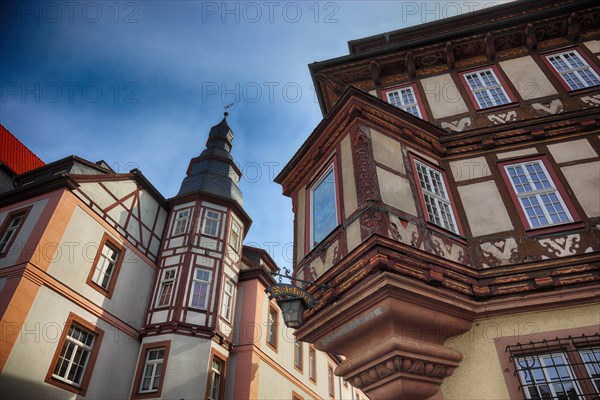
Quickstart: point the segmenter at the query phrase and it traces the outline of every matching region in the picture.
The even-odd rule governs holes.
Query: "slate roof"
[[[45,163],[22,143],[9,131],[0,123],[0,161],[16,174],[19,175],[45,165]]]
[[[206,143],[206,148],[198,157],[191,160],[186,177],[183,181],[179,191],[176,197],[182,196],[194,192],[201,192],[234,202],[243,208],[243,198],[242,193],[237,185],[241,176],[240,170],[236,167],[230,154],[233,138],[233,133],[228,125],[226,120],[227,114],[225,116],[221,122],[211,128],[208,139]]]

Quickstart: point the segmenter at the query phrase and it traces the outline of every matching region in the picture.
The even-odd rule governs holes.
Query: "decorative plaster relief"
[[[577,250],[580,246],[579,242],[581,241],[580,234],[570,234],[563,237],[551,238],[543,239],[539,240],[540,245],[545,248],[552,258],[553,257],[563,257],[577,254]],[[551,258],[546,255],[541,255],[542,259],[546,259]]]
[[[564,110],[564,105],[559,99],[555,99],[550,102],[534,103],[533,102],[532,106],[536,111],[547,114],[553,114],[562,113]]]
[[[396,215],[390,214],[389,217],[390,222],[389,223],[388,236],[400,242],[422,250],[424,249],[423,237],[422,237],[416,224],[400,219]]]
[[[466,128],[470,128],[472,124],[472,121],[470,117],[465,117],[454,121],[442,122],[441,124],[441,128],[456,132],[460,132],[466,129]]]
[[[341,241],[337,240],[332,243],[326,249],[322,249],[319,254],[314,257],[314,258],[310,263],[307,269],[308,274],[307,279],[311,279],[315,280],[319,277],[335,264],[338,262],[341,257],[341,249],[340,242]]]
[[[433,251],[437,255],[453,261],[463,264],[468,265],[465,255],[465,251],[464,247],[450,240],[438,237],[439,236],[431,235]]]
[[[600,106],[600,94],[597,94],[589,96],[584,96],[580,97],[580,100],[589,106]]]
[[[503,240],[496,242],[487,242],[480,245],[483,253],[484,259],[487,263],[482,264],[485,269],[494,266],[500,266],[509,264],[513,258],[517,256],[518,247],[514,238],[508,238],[507,240]]]
[[[516,111],[511,111],[504,113],[492,114],[487,116],[488,120],[494,124],[495,125],[516,121],[517,117],[517,115]]]

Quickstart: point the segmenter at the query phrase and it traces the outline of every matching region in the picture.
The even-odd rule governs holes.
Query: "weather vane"
[[[233,104],[235,103],[231,103],[224,106],[224,108],[225,112],[224,110],[224,115],[226,118],[229,114],[227,110],[235,105]]]

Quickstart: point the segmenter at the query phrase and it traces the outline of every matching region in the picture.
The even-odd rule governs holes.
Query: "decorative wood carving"
[[[371,73],[371,77],[376,87],[381,87],[380,70],[379,64],[374,60],[369,65]]]
[[[447,42],[445,46],[444,52],[446,60],[446,63],[450,69],[454,69],[455,67],[455,60],[454,47],[452,43],[451,42]]]
[[[414,78],[416,75],[416,69],[413,52],[411,51],[407,51],[405,57],[405,64],[409,77]]]
[[[567,34],[571,40],[576,41],[578,40],[580,35],[579,20],[578,16],[574,13],[572,13],[569,17],[567,23]]]
[[[537,43],[537,38],[535,33],[535,29],[532,23],[528,23],[530,24],[527,24],[525,32],[526,36],[526,44],[529,50],[532,51],[536,51],[538,42]]]
[[[496,49],[494,43],[494,35],[490,32],[485,35],[484,41],[486,57],[490,60],[494,60],[496,56]]]

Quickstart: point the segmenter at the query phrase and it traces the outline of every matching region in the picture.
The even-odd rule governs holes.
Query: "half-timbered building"
[[[308,65],[324,117],[276,179],[291,199],[294,215],[295,277],[331,287],[324,294],[309,288],[320,300],[316,307],[305,313],[305,324],[295,334],[318,349],[347,357],[335,371],[374,399],[590,399],[598,397],[600,364],[600,193],[600,8],[595,1],[533,1],[525,0],[349,42],[349,55]]]

